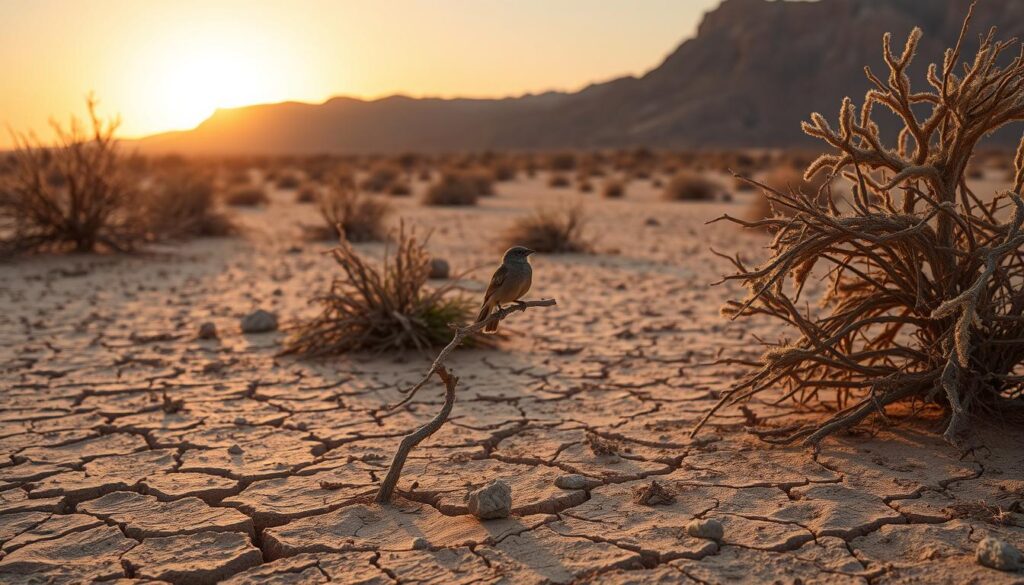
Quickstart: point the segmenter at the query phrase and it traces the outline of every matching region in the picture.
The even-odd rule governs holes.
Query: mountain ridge
[[[552,91],[505,98],[415,98],[399,94],[372,100],[337,95],[320,104],[285,102],[219,110],[194,129],[154,135],[135,142],[142,152],[275,154],[435,152],[479,150],[645,147],[666,148],[792,147],[812,144],[799,130],[799,123],[817,110],[832,118],[844,95],[859,101],[869,86],[861,67],[869,64],[878,75],[885,72],[880,43],[883,33],[892,32],[894,47],[900,47],[915,24],[925,31],[910,77],[920,88],[927,63],[941,59],[943,49],[954,44],[970,1],[920,2],[913,0],[825,0],[813,1],[726,0],[705,15],[696,32],[644,75],[624,76],[591,84],[575,92]],[[1012,0],[983,0],[978,7],[964,54],[971,55],[976,34],[998,24],[1000,39],[1024,33],[1024,3]],[[1005,132],[999,138],[1008,143],[1014,138]]]

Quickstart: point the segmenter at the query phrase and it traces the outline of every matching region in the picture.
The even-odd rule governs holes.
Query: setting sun
[[[145,90],[151,93],[149,100],[161,114],[163,126],[174,128],[186,128],[194,126],[210,115],[216,108],[231,107],[274,100],[274,81],[261,72],[257,61],[237,50],[221,47],[202,47],[188,54],[166,55],[166,63],[156,65],[153,75],[153,83],[146,85]]]

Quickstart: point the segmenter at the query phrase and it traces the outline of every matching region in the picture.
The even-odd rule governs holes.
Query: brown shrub
[[[671,201],[711,201],[715,199],[720,189],[715,183],[698,174],[689,172],[681,172],[676,174],[666,186],[663,192],[663,199]]]
[[[332,254],[343,274],[335,278],[329,290],[315,297],[314,301],[322,307],[320,315],[297,324],[285,346],[285,353],[309,356],[322,356],[364,351],[380,353],[409,349],[423,350],[446,344],[451,338],[449,323],[465,322],[472,316],[474,307],[472,302],[460,296],[453,296],[454,282],[430,290],[426,285],[430,272],[430,257],[423,244],[400,228],[394,258],[389,258],[387,251],[381,267],[368,262],[358,255],[347,241],[342,241]]]
[[[467,206],[476,205],[479,196],[478,185],[461,173],[455,172],[445,172],[438,181],[430,186],[425,193],[423,201],[424,205],[441,206]]]
[[[87,102],[91,130],[87,130],[74,118],[67,129],[54,124],[58,144],[52,147],[24,136],[15,135],[15,165],[5,179],[0,198],[0,255],[39,251],[66,251],[89,252],[99,250],[126,251],[133,249],[149,237],[139,201],[137,182],[127,171],[128,160],[117,150],[115,138],[118,121],[102,121],[95,112],[95,102],[91,97]]]
[[[605,198],[609,198],[611,199],[624,197],[625,193],[625,186],[622,181],[614,179],[607,179],[603,185],[602,194]]]
[[[269,199],[264,188],[257,186],[245,186],[233,190],[228,193],[225,198],[225,202],[229,205],[243,207],[253,207],[269,204]]]
[[[296,191],[296,202],[302,204],[313,203],[317,201],[318,195],[318,189],[316,184],[308,182]]]
[[[564,174],[558,173],[554,173],[549,176],[548,182],[548,186],[552,188],[566,188],[570,186],[571,182],[568,176]]]
[[[371,168],[368,175],[360,182],[359,186],[362,190],[373,193],[386,193],[390,186],[402,176],[402,170],[397,166],[390,164],[382,163]]]
[[[577,203],[572,205],[550,206],[540,206],[530,213],[517,219],[503,234],[502,243],[506,249],[517,245],[527,247],[542,253],[568,253],[589,251],[590,246],[583,236],[585,217],[582,205]]]
[[[309,229],[309,236],[316,239],[333,239],[341,237],[352,242],[382,241],[386,235],[384,221],[392,211],[391,204],[386,200],[364,195],[352,188],[344,181],[338,181],[323,192],[319,198],[319,211],[326,225],[318,229]]]
[[[146,216],[152,233],[169,237],[221,237],[233,234],[236,228],[225,214],[217,209],[212,177],[184,170],[158,177],[145,203]]]

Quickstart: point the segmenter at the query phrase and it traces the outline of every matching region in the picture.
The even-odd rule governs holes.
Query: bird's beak
[[[527,255],[528,256],[532,255],[536,253],[536,251],[531,249],[526,249]]]

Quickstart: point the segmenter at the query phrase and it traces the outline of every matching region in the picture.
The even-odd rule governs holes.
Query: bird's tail
[[[490,304],[486,303],[481,307],[480,313],[478,315],[477,322],[483,321],[490,315],[492,308]],[[484,332],[489,333],[493,333],[497,331],[499,322],[495,321],[487,324],[484,329]]]

